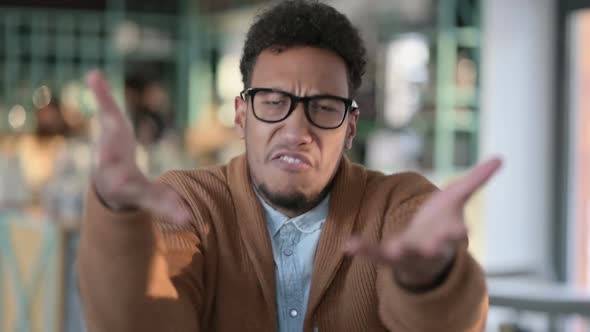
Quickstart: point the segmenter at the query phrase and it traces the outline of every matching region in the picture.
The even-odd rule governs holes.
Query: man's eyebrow
[[[295,94],[294,92],[289,89],[286,89],[278,87],[271,87],[271,89],[279,90],[282,91],[287,92],[294,95],[302,97],[315,96],[319,96],[323,95],[330,96],[339,96],[339,94],[327,92],[326,91],[318,90],[309,91],[309,92],[302,95]]]

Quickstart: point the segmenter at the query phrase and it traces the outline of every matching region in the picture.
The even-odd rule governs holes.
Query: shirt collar
[[[303,233],[312,233],[319,229],[324,223],[328,213],[329,201],[330,196],[329,194],[317,205],[312,209],[301,215],[291,218],[274,209],[262,198],[256,190],[254,190],[263,207],[267,224],[272,238],[279,232],[282,227],[288,223],[292,223],[297,229]]]

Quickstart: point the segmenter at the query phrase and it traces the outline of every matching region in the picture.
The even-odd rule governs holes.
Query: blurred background
[[[590,303],[590,60],[590,0],[334,0],[328,2],[346,14],[361,31],[369,52],[369,67],[357,100],[361,109],[359,133],[350,155],[353,160],[384,172],[419,171],[441,186],[462,174],[480,160],[499,154],[506,163],[500,174],[469,202],[467,213],[471,239],[470,249],[487,272],[491,306],[487,331],[589,331]],[[167,169],[200,167],[223,162],[244,151],[233,129],[233,99],[242,88],[238,65],[245,33],[257,12],[270,2],[249,0],[85,0],[0,0],[0,331],[85,331],[75,280],[75,259],[83,200],[91,169],[92,138],[96,131],[96,105],[83,81],[89,69],[101,68],[108,76],[120,105],[124,105],[139,140],[138,163],[152,177]]]

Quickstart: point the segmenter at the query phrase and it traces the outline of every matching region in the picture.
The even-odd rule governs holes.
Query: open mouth
[[[304,163],[304,161],[303,161],[298,158],[288,157],[290,156],[283,155],[284,156],[280,156],[278,159],[287,163],[292,164]]]
[[[283,152],[279,152],[272,158],[272,162],[280,168],[284,170],[291,171],[302,171],[311,168],[311,163],[307,157],[301,154],[297,153]]]

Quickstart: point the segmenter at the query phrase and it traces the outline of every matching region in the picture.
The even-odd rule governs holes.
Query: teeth
[[[299,163],[303,163],[302,162],[300,159],[294,158],[287,156],[281,156],[279,159],[291,164]]]

